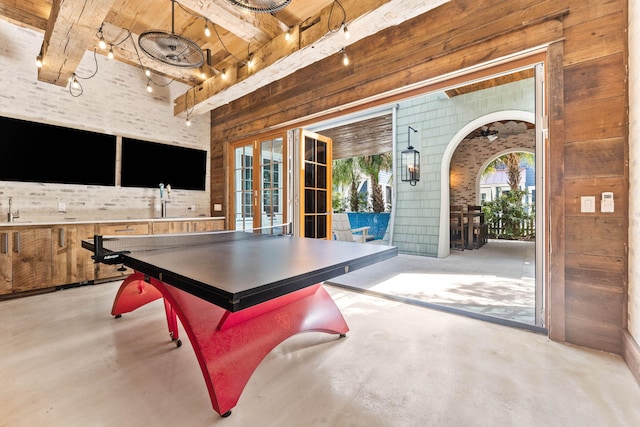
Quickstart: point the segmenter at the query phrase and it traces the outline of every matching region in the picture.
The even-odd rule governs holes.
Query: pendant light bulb
[[[211,31],[208,26],[208,20],[205,22],[205,26],[204,33],[206,37],[210,37],[211,35]]]
[[[349,65],[349,59],[345,49],[344,48],[341,50],[343,54],[342,57],[342,61],[345,66]]]
[[[99,48],[103,50],[106,49],[107,44],[106,43],[102,34],[100,34],[99,43]]]
[[[114,47],[110,46],[108,54],[108,58],[111,59],[115,58],[114,57],[113,48]]]
[[[152,93],[153,91],[153,89],[151,85],[151,84],[150,80],[147,85],[146,89],[148,93]]]
[[[350,35],[351,36],[347,26],[346,27],[346,23],[343,28],[343,31],[345,39],[350,39]]]

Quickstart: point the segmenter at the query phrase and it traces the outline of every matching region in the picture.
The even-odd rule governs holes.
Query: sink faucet
[[[8,222],[14,222],[15,217],[16,218],[19,218],[19,210],[18,210],[15,212],[13,212],[12,207],[12,197],[9,197],[9,207],[8,218]]]
[[[164,191],[165,187],[164,184],[160,183],[159,186],[160,190],[161,206],[161,217],[166,219],[167,215],[167,204],[170,203],[171,187],[169,183],[166,187],[167,196],[165,200],[163,189]]]

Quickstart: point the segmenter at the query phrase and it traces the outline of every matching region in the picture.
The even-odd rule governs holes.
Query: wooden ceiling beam
[[[38,70],[38,80],[64,87],[68,84],[70,78],[77,68],[90,45],[96,40],[96,34],[105,17],[114,4],[115,0],[53,0],[52,6],[40,53],[44,65]]]
[[[233,5],[227,0],[212,0],[204,2],[201,0],[180,0],[181,4],[190,9],[197,14],[207,18],[211,22],[233,32],[238,37],[257,48],[282,33],[288,31],[288,26],[270,14],[261,14],[249,12]]]
[[[224,80],[218,76],[205,81],[174,100],[174,115],[178,116],[203,114],[268,84],[287,76],[298,70],[339,52],[341,48],[357,41],[385,28],[397,25],[406,20],[433,9],[451,0],[372,0],[365,2],[361,0],[341,0],[345,12],[344,16],[337,12],[333,4],[325,7],[317,16],[307,19],[304,24],[293,29],[290,41],[286,41],[284,33],[267,42],[254,52],[254,64],[249,68],[245,62],[230,64],[228,68],[236,68],[235,79],[228,77]],[[342,21],[350,27],[351,39],[346,41],[340,29]]]

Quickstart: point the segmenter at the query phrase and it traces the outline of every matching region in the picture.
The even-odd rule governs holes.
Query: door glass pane
[[[317,163],[326,165],[327,163],[327,145],[325,142],[321,141],[316,141],[317,147],[316,161]]]
[[[315,164],[306,162],[305,167],[305,187],[316,187],[316,168]]]
[[[304,201],[305,205],[305,213],[315,213],[316,211],[315,207],[316,205],[316,199],[315,190],[311,189],[305,189],[305,197]]]
[[[283,138],[277,138],[260,142],[260,156],[261,184],[260,205],[261,219],[259,227],[271,227],[275,225],[283,224],[284,218],[284,211],[283,213],[284,202],[281,197],[284,193],[284,188],[283,175],[284,165]],[[263,230],[263,233],[278,233],[283,230],[279,227]]]
[[[307,137],[305,139],[305,161],[311,161],[311,162],[315,161],[316,155],[315,148],[315,140],[311,138]]]
[[[327,167],[322,165],[317,165],[316,170],[316,178],[315,187],[320,188],[326,189],[327,187]]]
[[[234,180],[234,207],[235,229],[242,230],[253,228],[252,188],[253,184],[253,154],[251,145],[247,145],[238,147],[234,150],[234,170],[233,174]]]

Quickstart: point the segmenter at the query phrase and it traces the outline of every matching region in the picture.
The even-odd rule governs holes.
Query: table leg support
[[[322,285],[317,284],[237,312],[230,312],[199,298],[152,278],[148,281],[165,298],[165,308],[170,331],[177,338],[177,314],[190,340],[203,374],[214,410],[223,416],[227,416],[236,404],[250,377],[267,354],[286,339],[300,332],[315,331],[345,335],[349,328],[335,303]],[[118,299],[136,299],[140,302],[145,301],[133,292],[123,292],[124,282],[113,306],[119,305]],[[141,279],[140,274],[125,286],[130,288]],[[123,307],[130,308],[137,304],[122,302]],[[141,302],[136,308],[145,304]]]

